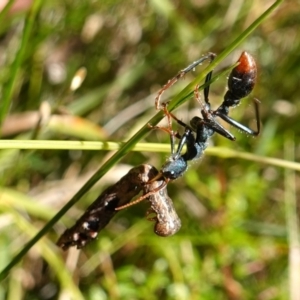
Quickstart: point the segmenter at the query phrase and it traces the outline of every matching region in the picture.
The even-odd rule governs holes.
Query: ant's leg
[[[195,139],[192,133],[193,130],[186,124],[182,121],[180,120],[173,114],[167,110],[167,105],[163,104],[164,106],[164,112],[168,119],[170,137],[171,139],[171,154],[175,157],[179,156],[185,144],[188,148],[188,151],[192,149],[193,148]],[[184,127],[185,131],[183,135],[180,135],[177,131],[175,132],[171,129],[172,124],[171,120],[172,118],[180,125]],[[175,149],[175,137],[179,139],[180,139],[176,152]]]
[[[168,81],[159,91],[155,99],[155,106],[157,110],[161,110],[160,100],[162,95],[165,91],[176,83],[180,78],[184,77],[184,75],[194,69],[195,67],[203,62],[208,59],[210,59],[211,62],[215,57],[216,55],[213,53],[208,53],[207,55],[194,62],[184,69],[180,71],[177,75]]]
[[[150,124],[148,124],[149,127],[153,129],[159,129],[164,131],[169,134],[170,138],[171,149],[171,153],[172,155],[175,154],[175,137],[179,139],[181,139],[181,135],[177,131],[173,131],[172,126],[172,119],[171,121],[172,116],[170,112],[167,109],[167,104],[163,102],[163,106],[164,112],[167,117],[168,123],[168,127],[153,126]]]
[[[199,90],[200,84],[197,84],[194,90],[194,95],[197,101],[200,105],[201,107],[201,111],[207,112],[205,113],[208,114],[210,113],[210,107],[208,98],[208,94],[206,95],[205,96],[205,104],[202,102],[201,97],[199,93]],[[209,90],[208,88],[207,92],[207,94]],[[204,89],[204,93],[205,95],[205,91]],[[208,75],[207,76],[208,78]]]
[[[209,93],[210,85],[207,85],[204,89],[204,101],[207,103],[209,103]],[[210,72],[206,75],[205,84],[209,82],[211,79],[213,71]]]
[[[207,85],[204,89],[204,99],[205,103],[209,104],[209,93],[210,85]],[[209,82],[210,82],[210,81],[212,77],[213,71],[210,71],[206,76],[205,80],[205,84]],[[214,60],[215,56],[213,58],[212,56],[211,63]]]
[[[158,192],[168,184],[169,180],[165,180],[160,186],[154,189],[147,193],[135,200],[131,202],[121,206],[115,208],[115,210],[121,210],[125,208],[127,208],[136,204],[142,201],[152,195]],[[151,180],[152,182],[156,177]]]
[[[169,112],[169,116],[173,118],[179,125],[184,127],[185,129],[185,131],[183,135],[179,137],[180,141],[179,142],[176,152],[175,151],[176,156],[179,156],[185,144],[186,146],[187,144],[187,150],[188,152],[194,147],[195,139],[192,133],[193,131],[193,129],[188,125],[179,119],[173,114]],[[176,136],[177,137],[178,139],[178,136]]]
[[[169,134],[171,142],[171,154],[173,155],[175,152],[175,137],[179,139],[181,139],[181,134],[180,136],[179,132],[174,132],[174,131],[169,129],[169,128],[157,126],[154,126],[148,123],[148,127],[152,129],[158,129],[163,131]]]
[[[194,130],[188,125],[179,119],[173,114],[170,112],[169,111],[169,116],[175,120],[178,124],[185,128],[187,128],[191,130],[192,131]]]
[[[180,139],[180,140],[177,147],[176,153],[176,157],[180,155],[185,144],[187,147],[187,152],[192,151],[190,150],[194,147],[195,141],[194,135],[193,135],[191,130],[188,128],[187,127],[184,133]],[[188,158],[187,160],[189,160]],[[189,155],[188,156],[189,158]]]
[[[196,144],[196,140],[193,134],[194,131],[197,132],[196,130],[177,118],[176,116],[171,113],[169,113],[170,115],[177,123],[185,128],[185,132],[184,133],[181,137],[176,151],[176,156],[180,155],[183,149],[184,145],[186,145],[186,152],[181,156],[186,160],[192,160],[198,157],[199,157],[201,151]]]
[[[197,132],[198,125],[199,126],[205,126],[209,128],[223,136],[231,140],[235,140],[235,137],[216,120],[214,115],[209,106],[209,102],[207,102],[203,103],[200,96],[199,91],[199,84],[197,84],[195,89],[194,91],[195,97],[198,102],[201,106],[201,112],[203,119],[199,118],[192,118],[191,123],[193,130]],[[201,124],[197,123],[200,122]],[[208,101],[208,97],[207,100]]]
[[[151,129],[158,129],[163,131],[167,133],[171,136],[173,135],[174,136],[179,138],[182,137],[178,134],[180,133],[174,132],[168,128],[166,127],[154,126],[149,123],[148,122],[148,127]]]
[[[214,118],[213,118],[211,114],[210,113],[207,117],[203,112],[202,110],[202,115],[205,116],[204,119],[203,119],[199,117],[193,117],[190,122],[194,132],[198,133],[197,134],[196,140],[199,141],[205,141],[209,138],[216,132],[223,136],[224,137],[230,140],[235,141],[235,137]]]
[[[260,101],[258,99],[254,98],[255,115],[256,121],[257,130],[255,131],[244,125],[238,122],[227,115],[222,113],[217,110],[214,113],[214,115],[219,117],[229,124],[242,131],[243,132],[252,136],[258,136],[260,132],[260,122],[259,105]]]
[[[206,120],[205,119],[203,123],[205,124],[206,128],[207,127],[218,133],[224,137],[232,141],[234,141],[236,140],[235,136],[218,122],[213,117],[212,119]]]
[[[148,124],[149,127],[153,129],[159,129],[164,131],[170,135],[171,143],[171,152],[172,156],[179,156],[185,144],[187,144],[192,138],[191,139],[192,133],[191,135],[192,129],[188,126],[184,123],[182,121],[178,120],[180,123],[180,125],[184,126],[186,125],[186,129],[183,135],[181,135],[177,132],[172,131],[167,128],[163,127],[155,126]],[[175,137],[179,139],[180,140],[176,151],[175,150],[175,149]]]
[[[202,151],[201,150],[198,146],[196,142],[195,136],[193,134],[194,129],[180,120],[174,115],[171,113],[169,113],[170,115],[177,123],[185,128],[184,134],[182,135],[178,144],[177,149],[175,153],[177,155],[173,156],[176,157],[180,156],[183,149],[184,145],[186,145],[186,151],[182,156],[183,159],[187,161],[190,160],[200,157]]]

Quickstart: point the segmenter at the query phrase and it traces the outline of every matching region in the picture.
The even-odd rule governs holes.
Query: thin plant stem
[[[299,221],[297,213],[296,185],[296,180],[295,173],[293,170],[286,170],[284,175],[285,181],[285,191],[284,196],[285,200],[286,220],[288,236],[289,252],[289,291],[290,295],[289,299],[294,300],[300,299],[300,291],[299,287],[300,277],[300,249],[299,226]],[[294,160],[295,156],[295,151],[294,136],[290,135],[286,140],[284,150],[285,148],[285,158],[290,160]]]
[[[101,150],[112,151],[116,151],[120,149],[124,143],[120,142],[108,142],[72,141],[60,141],[38,140],[33,141],[29,140],[2,140],[0,143],[0,149],[13,149],[36,150],[68,150],[97,151]],[[300,171],[300,163],[293,161],[284,159],[261,156],[256,154],[245,152],[237,151],[230,148],[220,147],[210,147],[206,150],[205,154],[226,158],[238,158],[255,162],[262,163],[291,170]],[[129,151],[140,152],[157,152],[170,153],[170,144],[152,143],[141,143],[139,142],[132,147]]]

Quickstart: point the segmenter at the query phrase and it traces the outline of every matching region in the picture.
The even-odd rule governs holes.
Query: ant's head
[[[171,180],[177,179],[183,175],[187,168],[187,163],[182,156],[171,156],[162,167],[161,171],[160,171],[163,176],[164,177]]]

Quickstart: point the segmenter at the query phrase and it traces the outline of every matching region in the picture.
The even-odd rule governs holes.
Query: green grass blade
[[[9,110],[13,96],[15,87],[18,77],[19,71],[21,67],[27,47],[30,41],[30,37],[33,27],[36,16],[42,2],[41,0],[35,0],[32,5],[30,11],[29,11],[26,19],[21,42],[20,47],[18,51],[15,59],[11,67],[10,77],[8,81],[4,90],[3,97],[1,101],[0,112],[0,124],[2,124]]]

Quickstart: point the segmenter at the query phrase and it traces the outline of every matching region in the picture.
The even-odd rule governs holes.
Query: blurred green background
[[[233,64],[244,49],[254,56],[258,66],[258,79],[253,94],[229,115],[250,127],[255,127],[251,97],[259,97],[263,130],[260,136],[254,139],[232,129],[237,139],[234,143],[216,135],[211,141],[211,146],[223,147],[206,153],[202,159],[191,165],[183,177],[169,184],[168,190],[182,221],[182,228],[175,236],[166,238],[156,236],[153,232],[153,224],[144,218],[149,204],[145,202],[120,212],[102,232],[97,240],[80,251],[73,249],[64,254],[55,244],[60,234],[76,220],[105,187],[117,181],[133,166],[148,162],[160,168],[169,153],[157,152],[130,152],[52,228],[48,235],[33,247],[0,284],[0,299],[260,299],[299,299],[299,237],[297,223],[297,200],[300,178],[288,165],[288,161],[299,161],[299,133],[300,23],[300,0],[287,0],[282,3],[245,41],[218,65],[216,72]],[[153,0],[147,1],[40,1],[18,0],[0,13],[0,78],[2,138],[18,140],[83,140],[126,141],[156,114],[154,104],[155,92],[181,69],[208,52],[220,53],[275,1],[208,1],[202,0],[180,1]],[[22,248],[63,206],[111,155],[109,151],[52,150],[7,150],[0,150],[1,191],[0,210],[0,266],[2,270]],[[223,158],[225,149],[283,160],[284,169],[271,162],[260,163],[236,157]],[[218,107],[226,90],[227,79],[225,75],[212,84],[210,98],[213,108]],[[192,98],[173,113],[186,122],[199,113],[199,104]],[[164,99],[170,98],[188,84],[206,65],[187,75],[164,95]],[[140,142],[169,143],[169,136],[164,132],[152,131]],[[69,88],[76,73],[84,80],[79,88]]]

